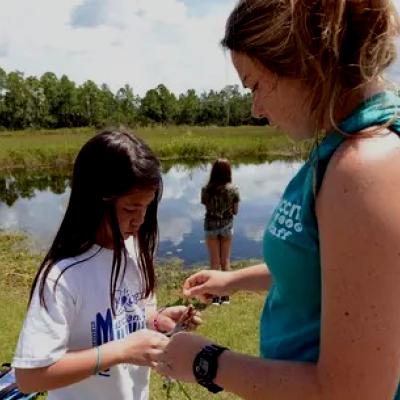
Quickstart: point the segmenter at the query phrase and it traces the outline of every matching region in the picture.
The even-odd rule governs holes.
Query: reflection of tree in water
[[[70,183],[70,169],[53,170],[19,170],[0,172],[0,202],[3,202],[10,206],[19,198],[32,198],[35,194],[35,190],[43,191],[46,190],[51,190],[52,193],[59,194],[64,193]]]
[[[6,203],[10,207],[19,198],[32,198],[35,194],[35,190],[43,191],[48,190],[55,194],[63,194],[70,185],[71,168],[63,169],[46,169],[28,170],[22,169],[7,171],[0,171],[0,202]],[[206,170],[213,160],[162,160],[162,165],[163,173],[167,174],[173,166],[179,171],[185,171],[189,178],[196,169]],[[244,164],[256,164],[273,161],[273,159],[251,159],[231,160],[233,166]]]
[[[200,169],[204,171],[218,158],[216,156],[215,158],[192,160],[184,159],[186,160],[180,160],[172,159],[174,160],[162,159],[161,161],[163,173],[166,174],[174,167],[176,170],[186,172],[190,176],[196,169]],[[272,156],[252,157],[242,158],[238,159],[230,160],[232,167],[236,167],[242,165],[252,164],[256,165],[263,164],[266,162],[270,163],[274,161],[279,161],[283,160],[292,161],[294,157],[286,157],[279,155],[270,155]],[[221,158],[225,157],[222,154]]]

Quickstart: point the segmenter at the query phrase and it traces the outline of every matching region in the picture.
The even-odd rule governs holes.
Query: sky
[[[231,64],[229,54],[223,51],[219,43],[223,35],[226,19],[237,0],[27,0],[0,0],[0,66],[8,72],[16,70],[38,77],[49,70],[59,76],[65,74],[79,85],[89,78],[98,84],[107,83],[113,91],[127,84],[131,85],[135,93],[140,95],[162,83],[176,94],[182,93],[191,88],[200,93],[212,89],[219,90],[229,84],[239,84],[238,78]],[[400,75],[400,61],[389,72],[392,78]],[[400,0],[394,0],[400,6]]]

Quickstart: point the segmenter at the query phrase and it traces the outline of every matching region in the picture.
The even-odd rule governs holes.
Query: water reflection
[[[53,194],[60,194],[64,193],[69,185],[69,171],[64,169],[56,170],[19,170],[2,172],[0,175],[0,201],[11,207],[19,198],[33,198],[35,195],[35,190],[40,191],[50,190]]]
[[[69,196],[69,171],[35,171],[21,173],[5,174],[0,177],[0,229],[27,232],[34,249],[45,249],[53,237],[63,215]],[[210,163],[193,167],[181,165],[169,166],[163,175],[164,181],[164,193],[159,212],[160,236],[159,258],[172,257],[182,258],[186,264],[205,263],[208,257],[203,238],[203,224],[204,208],[200,203],[200,189],[207,181],[210,169]],[[241,198],[239,213],[235,220],[235,232],[232,251],[232,259],[261,258],[261,243],[265,225],[278,201],[284,187],[301,165],[297,162],[275,161],[271,163],[253,164],[240,164],[233,167],[233,179],[239,187]]]

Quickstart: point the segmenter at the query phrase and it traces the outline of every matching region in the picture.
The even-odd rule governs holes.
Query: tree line
[[[13,130],[31,128],[67,128],[93,126],[97,127],[108,125],[145,126],[154,124],[235,126],[265,124],[265,121],[251,118],[251,94],[240,92],[238,85],[230,85],[219,91],[212,90],[198,94],[192,89],[176,97],[163,83],[148,91],[142,98],[135,94],[131,86],[127,84],[114,93],[107,84],[98,85],[89,79],[79,86],[65,75],[58,78],[53,72],[46,72],[39,78],[32,76],[25,77],[21,71],[6,72],[0,67],[0,130]]]

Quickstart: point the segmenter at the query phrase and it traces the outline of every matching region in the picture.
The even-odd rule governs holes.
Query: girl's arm
[[[18,386],[23,393],[52,390],[76,383],[93,375],[96,368],[97,360],[97,348],[89,349],[68,353],[61,359],[55,363],[49,366],[38,368],[17,368],[15,369]],[[113,341],[99,346],[101,365],[101,369],[105,370],[121,362],[122,357],[118,342]]]
[[[272,277],[265,263],[252,266],[234,271],[203,270],[189,277],[185,282],[183,288],[183,294],[187,297],[196,297],[205,302],[214,295],[228,295],[240,290],[258,291],[269,290],[272,283]]]
[[[234,215],[237,215],[238,213],[239,206],[239,202],[235,202],[233,205],[233,210],[232,210]]]
[[[393,400],[399,382],[400,366],[400,321],[398,307],[400,303],[400,159],[399,142],[391,143],[389,136],[376,143],[375,139],[361,140],[362,144],[350,140],[333,158],[328,169],[318,200],[317,211],[320,235],[322,273],[322,298],[320,356],[317,364],[298,362],[265,360],[228,351],[221,354],[215,383],[245,399],[258,400],[269,398],[283,400],[301,399],[314,400],[351,400],[355,399],[372,400]],[[180,334],[173,338],[160,359],[159,370],[164,373],[168,370],[169,376],[193,381],[192,366],[194,356],[205,343],[204,339],[188,334]],[[180,354],[176,355],[176,348],[180,348]]]
[[[144,366],[155,366],[154,357],[159,354],[168,342],[168,338],[158,332],[146,330],[140,330],[130,335],[123,340],[109,342],[98,347],[98,350],[94,348],[71,352],[66,353],[60,360],[49,366],[38,368],[16,368],[16,378],[19,389],[25,393],[52,390],[76,383],[91,376],[100,371],[104,370],[121,363],[129,363]]]

